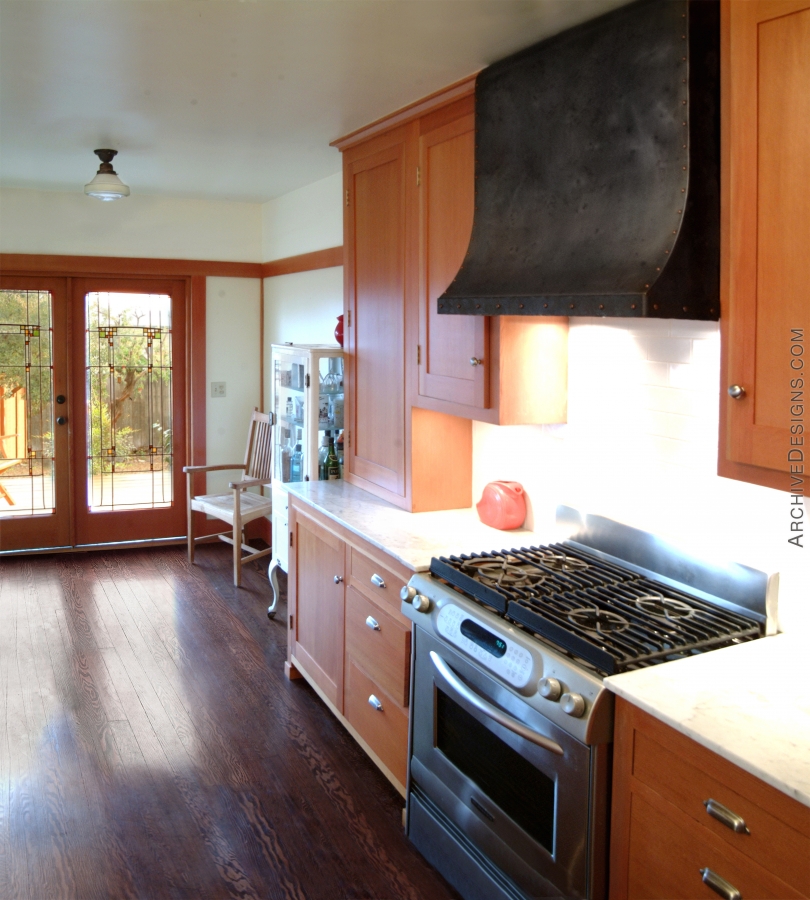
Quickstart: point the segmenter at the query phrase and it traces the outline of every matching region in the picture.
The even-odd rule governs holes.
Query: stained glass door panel
[[[83,323],[83,353],[73,366],[75,390],[80,389],[84,402],[80,418],[81,436],[75,447],[77,544],[182,536],[185,532],[185,502],[182,467],[185,463],[184,310],[184,283],[87,279],[76,284],[73,315]]]
[[[66,298],[62,279],[8,278],[0,283],[0,551],[63,546],[69,542],[70,521],[68,471],[68,414],[65,354]]]
[[[88,412],[86,425],[88,498],[90,511],[166,508],[172,505],[172,352],[171,297],[165,294],[95,293],[85,295],[85,359],[86,373],[85,396]]]

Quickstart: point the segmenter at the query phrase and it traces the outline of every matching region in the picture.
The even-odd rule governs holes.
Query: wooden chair
[[[229,464],[183,467],[187,479],[188,551],[190,563],[194,562],[194,545],[216,535],[193,537],[193,512],[201,512],[228,523],[231,528],[218,534],[219,539],[233,545],[234,586],[240,587],[241,583],[241,567],[246,563],[271,553],[273,548],[256,551],[244,542],[244,526],[249,522],[272,512],[272,498],[248,492],[247,488],[264,486],[271,484],[272,460],[272,430],[270,416],[259,412],[255,407],[250,422],[245,459],[244,464]],[[243,480],[229,483],[230,493],[193,496],[193,478],[195,473],[239,469],[245,470]],[[243,556],[242,551],[246,551],[249,555]]]

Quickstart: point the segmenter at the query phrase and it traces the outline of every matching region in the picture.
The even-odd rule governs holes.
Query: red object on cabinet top
[[[526,519],[526,510],[525,493],[521,484],[514,482],[497,481],[487,484],[483,491],[482,498],[476,506],[480,520],[485,524],[501,530],[509,530],[521,527]]]

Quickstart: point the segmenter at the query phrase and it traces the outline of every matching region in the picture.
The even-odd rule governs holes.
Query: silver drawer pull
[[[383,705],[379,699],[373,694],[368,697],[368,702],[375,710],[379,711],[383,711]]]
[[[735,832],[740,833],[751,834],[744,819],[717,801],[711,798],[703,802],[708,814]]]
[[[742,896],[738,889],[736,888],[723,878],[707,868],[701,868],[700,872],[703,882],[725,900],[742,900]]]
[[[368,616],[365,621],[366,625],[373,630],[377,631],[381,630],[379,623],[372,616]]]
[[[380,575],[375,573],[371,577],[371,583],[375,586],[381,588],[386,588],[386,584],[384,580]]]

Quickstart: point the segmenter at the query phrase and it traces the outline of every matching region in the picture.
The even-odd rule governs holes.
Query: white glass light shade
[[[114,173],[108,173],[98,172],[91,182],[85,185],[84,191],[86,195],[105,201],[110,201],[124,198],[130,195],[130,188],[122,182],[118,176]]]

